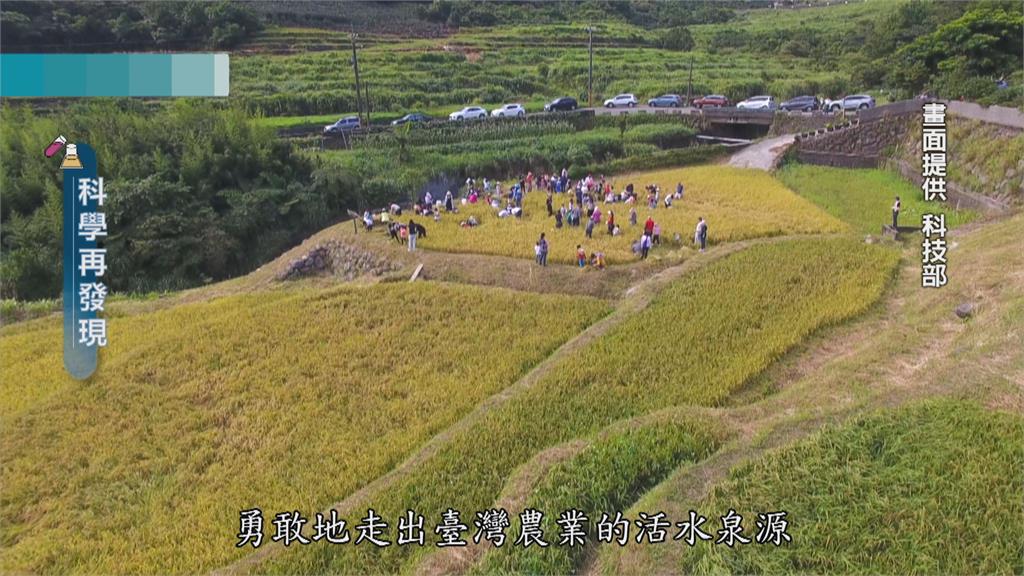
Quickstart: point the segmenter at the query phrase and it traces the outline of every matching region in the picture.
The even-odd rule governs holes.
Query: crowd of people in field
[[[559,174],[544,174],[537,178],[531,171],[504,190],[501,180],[467,178],[464,195],[458,198],[449,190],[440,198],[427,191],[412,207],[414,215],[439,222],[444,214],[457,214],[460,206],[482,203],[490,206],[498,218],[522,218],[524,196],[538,191],[546,194],[545,205],[548,217],[553,219],[555,228],[583,228],[584,237],[591,240],[596,230],[605,229],[608,236],[624,235],[624,226],[634,229],[639,225],[637,207],[642,202],[652,211],[659,208],[671,209],[674,202],[683,201],[685,189],[680,181],[673,193],[665,193],[655,184],[648,185],[639,193],[631,182],[621,191],[616,191],[613,183],[602,175],[598,179],[590,175],[574,181],[569,178],[567,168]],[[379,220],[394,241],[407,244],[409,251],[415,251],[417,238],[426,236],[426,228],[411,218],[407,223],[401,221],[402,209],[397,203],[380,211]],[[660,224],[650,215],[643,224],[639,238],[632,242],[632,251],[641,260],[646,259],[652,249],[662,244]],[[589,257],[580,243],[577,247],[577,264],[582,268],[588,265],[603,269],[605,260],[603,252],[592,252]],[[702,253],[707,247],[708,223],[700,217],[694,233],[694,241]],[[546,266],[550,245],[546,233],[535,243],[535,257],[539,265]],[[474,215],[459,222],[460,227],[469,228],[479,226],[480,222]],[[375,224],[374,214],[368,210],[363,215],[364,226],[369,231]],[[627,215],[623,223],[616,215],[616,210]],[[681,242],[680,235],[675,234],[676,243]],[[558,197],[559,208],[554,208]]]

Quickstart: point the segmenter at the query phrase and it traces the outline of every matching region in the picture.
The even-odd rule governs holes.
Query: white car
[[[525,109],[521,104],[515,103],[510,103],[502,106],[491,111],[491,116],[496,117],[525,117],[526,113]]]
[[[472,119],[487,118],[487,111],[483,108],[475,106],[469,106],[471,107],[466,107],[449,115],[449,120],[458,121]]]
[[[763,95],[759,96],[755,96],[742,101],[737,104],[736,108],[740,109],[757,110],[773,110],[777,108],[777,104],[774,98],[770,96]]]
[[[639,103],[634,94],[620,94],[612,98],[604,101],[604,106],[608,108],[612,108],[620,106],[634,107]]]

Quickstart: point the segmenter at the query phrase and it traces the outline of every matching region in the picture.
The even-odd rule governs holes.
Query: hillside
[[[1020,414],[1022,407],[1012,387],[1024,372],[1018,323],[1024,310],[1024,277],[1004,272],[1020,269],[1021,216],[955,231],[955,269],[947,289],[918,294],[913,245],[865,245],[858,237],[765,238],[721,243],[703,254],[601,272],[551,265],[552,277],[519,289],[598,294],[602,298],[544,295],[431,281],[408,284],[361,282],[351,286],[326,276],[282,285],[273,280],[292,255],[245,279],[159,301],[118,304],[98,375],[82,385],[60,373],[57,318],[37,320],[0,331],[0,355],[7,375],[2,387],[4,484],[3,570],[192,572],[226,567],[231,571],[315,572],[561,570],[669,566],[659,547],[598,548],[597,557],[555,548],[544,554],[494,554],[477,547],[467,556],[397,547],[375,549],[313,545],[286,550],[269,543],[251,555],[200,536],[237,530],[238,511],[257,505],[267,514],[294,508],[308,514],[333,506],[354,523],[370,507],[393,522],[407,507],[434,519],[449,505],[467,512],[494,505],[605,508],[678,510],[677,497],[700,499],[736,466],[837,423],[923,398],[968,396],[985,408],[967,408],[971,419],[988,422],[989,410]],[[499,257],[427,252],[425,261],[478,268],[475,284],[510,275]],[[330,236],[387,251],[385,239],[339,227]],[[977,318],[963,324],[950,311],[964,299],[978,303]],[[937,495],[956,508],[970,495],[954,484]],[[977,556],[995,567],[1007,565],[1001,544]],[[579,276],[621,289],[572,288],[564,283]],[[794,534],[805,537],[808,518],[794,502]],[[1012,437],[1016,419],[1000,416],[991,424]],[[682,491],[670,487],[696,474],[706,479]],[[719,499],[742,486],[730,479]],[[989,467],[977,451],[972,466]],[[919,346],[928,350],[925,360],[914,360]],[[131,534],[128,540],[90,534]]]

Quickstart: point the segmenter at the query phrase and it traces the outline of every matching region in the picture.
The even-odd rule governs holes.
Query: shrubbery
[[[234,46],[261,29],[262,22],[245,3],[220,0],[210,2],[161,0],[149,2],[96,2],[78,3],[37,1],[10,3],[3,8],[2,33],[5,51],[49,52],[54,51],[107,51],[146,48],[225,48]]]
[[[144,113],[131,103],[120,106],[109,103],[78,106],[56,117],[37,117],[25,108],[4,108],[0,142],[0,185],[3,189],[2,226],[3,257],[0,290],[5,298],[33,299],[57,296],[61,290],[62,214],[62,183],[55,162],[40,155],[39,142],[49,142],[59,130],[77,142],[87,142],[95,149],[107,192],[106,212],[111,233],[102,244],[108,249],[110,271],[104,280],[115,291],[174,289],[245,273],[327,223],[356,201],[338,180],[312,174],[311,164],[294,154],[288,142],[279,141],[270,130],[259,129],[242,110],[218,108],[211,104],[180,100],[155,113]]]

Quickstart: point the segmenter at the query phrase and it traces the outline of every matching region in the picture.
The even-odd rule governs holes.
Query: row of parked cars
[[[862,110],[875,107],[875,99],[869,95],[861,94],[848,96],[835,100],[826,99],[822,100],[815,96],[806,95],[794,97],[779,104],[772,96],[762,95],[751,97],[735,104],[737,109],[800,111],[809,112],[819,110],[830,112]],[[727,107],[731,105],[729,99],[721,95],[709,95],[693,100],[692,105],[698,108],[713,107]]]
[[[779,104],[772,96],[764,95],[754,96],[734,104],[737,109],[756,110],[813,111],[820,110],[830,112],[862,110],[875,107],[875,99],[869,95],[859,94],[833,100],[808,95],[792,98]],[[521,103],[509,103],[489,111],[479,106],[469,106],[448,115],[450,121],[462,121],[490,117],[525,117],[526,111]],[[726,107],[733,105],[726,96],[712,94],[691,100],[691,105],[699,109]],[[577,100],[570,97],[559,97],[544,105],[544,112],[573,111],[580,107]],[[324,128],[324,133],[335,133],[358,129],[360,125],[359,116],[347,116]],[[603,104],[605,108],[636,107],[640,103],[634,94],[624,93],[605,100]],[[648,100],[647,105],[651,107],[682,107],[685,99],[675,94],[665,94]],[[393,126],[431,121],[431,117],[421,113],[411,113],[390,122]]]
[[[761,95],[752,97],[736,103],[736,108],[743,109],[762,110],[809,111],[822,110],[830,112],[859,110],[875,107],[875,100],[869,95],[853,95],[837,100],[822,100],[815,96],[798,96],[778,104],[772,96]],[[726,96],[712,94],[691,100],[691,105],[700,109],[707,107],[727,107],[732,104]],[[684,98],[675,94],[666,94],[647,100],[648,107],[683,107]],[[640,103],[634,94],[620,94],[603,102],[606,108],[626,107],[635,107]]]

